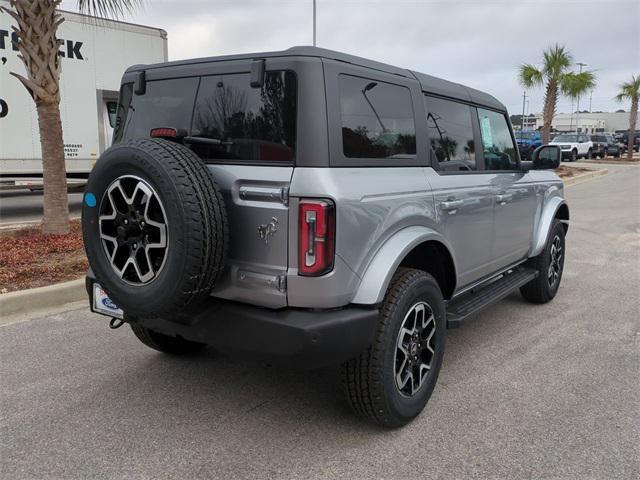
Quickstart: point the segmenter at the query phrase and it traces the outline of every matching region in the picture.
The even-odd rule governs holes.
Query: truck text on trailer
[[[83,184],[98,157],[110,144],[121,76],[129,65],[167,61],[167,35],[164,30],[117,21],[101,20],[85,15],[63,12],[65,20],[59,28],[58,36],[62,41],[60,48],[63,64],[61,76],[61,113],[68,184]],[[25,68],[18,56],[13,29],[14,22],[8,14],[0,11],[0,189],[42,188],[42,162],[36,110],[33,101],[24,87],[10,72],[25,74]],[[0,0],[0,6],[9,7],[9,1]]]

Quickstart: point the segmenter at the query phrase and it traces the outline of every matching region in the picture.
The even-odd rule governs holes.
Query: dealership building
[[[552,121],[552,129],[562,132],[577,131],[588,133],[603,132],[612,132],[629,129],[630,112],[600,112],[598,113],[573,113],[575,114],[563,113],[557,114]],[[544,123],[542,113],[524,117],[524,130],[534,130],[541,129]]]

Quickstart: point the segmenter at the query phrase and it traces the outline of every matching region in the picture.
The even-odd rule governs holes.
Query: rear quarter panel
[[[290,306],[325,308],[343,306],[351,300],[365,271],[375,255],[386,241],[402,229],[413,226],[423,226],[435,230],[439,230],[432,192],[428,187],[425,171],[427,167],[400,167],[396,168],[296,168],[292,179],[290,193],[291,197],[307,197],[328,198],[336,204],[336,264],[332,274],[315,278],[297,276],[297,246],[296,235],[290,236],[289,247],[290,268],[288,278],[288,302]],[[297,211],[292,200],[289,221],[290,225],[297,225]]]

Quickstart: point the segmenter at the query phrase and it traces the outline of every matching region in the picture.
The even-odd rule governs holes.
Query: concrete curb
[[[37,220],[32,220],[16,222],[14,223],[10,222],[4,223],[0,223],[0,231],[8,231],[17,230],[30,227],[39,227],[42,223],[42,218]],[[82,217],[76,216],[71,215],[70,218],[71,221],[78,220]]]
[[[565,186],[569,186],[581,183],[600,176],[608,174],[608,169],[597,169],[599,170],[594,170],[590,172],[587,172],[577,175],[571,177],[563,180]]]
[[[85,287],[85,279],[80,279],[42,287],[18,291],[4,294],[0,294],[0,317],[5,318],[23,314],[25,315],[42,310],[46,310],[62,306],[69,303],[76,302],[87,299],[87,295]]]
[[[617,160],[599,159],[584,159],[580,160],[581,163],[598,164],[622,165],[640,165],[640,160],[636,158],[636,161]]]

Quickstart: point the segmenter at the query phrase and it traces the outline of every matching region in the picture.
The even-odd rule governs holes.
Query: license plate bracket
[[[92,312],[123,320],[124,318],[124,311],[116,305],[98,283],[94,283],[92,288],[91,309]]]

